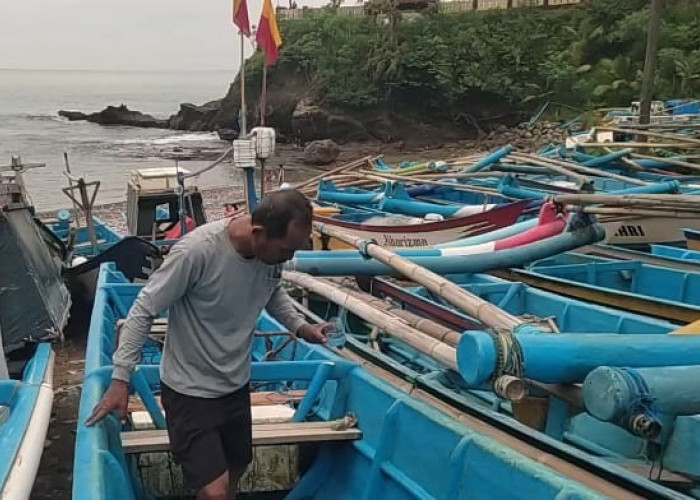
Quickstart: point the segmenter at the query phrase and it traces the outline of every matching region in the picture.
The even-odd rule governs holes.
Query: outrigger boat
[[[457,311],[423,287],[400,287],[385,279],[373,279],[366,287],[377,299],[327,281],[331,289],[347,291],[349,295],[400,319],[407,330],[426,332],[423,341],[408,342],[394,332],[366,319],[356,303],[333,292],[333,302],[340,298],[341,307],[316,296],[315,292],[324,293],[322,289],[309,288],[311,294],[307,296],[312,310],[342,326],[347,348],[373,362],[390,366],[396,373],[415,381],[418,387],[462,407],[479,408],[485,413],[496,413],[544,433],[548,436],[608,463],[638,474],[640,480],[652,477],[650,471],[663,464],[658,476],[652,476],[660,483],[688,494],[695,487],[697,474],[695,461],[687,452],[700,407],[690,393],[678,394],[676,419],[663,418],[663,437],[658,428],[652,432],[630,426],[629,421],[601,415],[595,405],[611,387],[598,382],[593,388],[558,384],[588,381],[586,374],[601,365],[622,366],[661,366],[654,374],[632,368],[619,368],[620,373],[644,372],[644,376],[668,376],[677,382],[687,375],[679,365],[696,363],[700,358],[682,353],[698,343],[690,338],[671,334],[677,327],[672,323],[566,298],[519,283],[514,283],[483,275],[449,276],[463,288],[492,304],[497,304],[523,325],[504,343],[505,366],[496,364],[511,376],[528,378],[527,374],[516,375],[509,366],[510,342],[522,347],[520,363],[534,365],[527,393],[510,389],[508,384],[518,385],[514,378],[499,382],[499,377],[484,379],[481,370],[493,370],[490,345],[500,345],[496,334],[482,334],[490,338],[473,350],[473,337],[489,328],[481,321]],[[612,397],[619,405],[615,414],[619,416],[628,403],[632,405],[633,391],[628,399]],[[643,362],[627,356],[622,351],[636,351],[647,357]],[[596,356],[595,350],[605,350],[607,345],[612,352]],[[480,367],[476,372],[469,369],[475,364]],[[531,430],[531,438],[540,435]],[[660,349],[652,348],[655,340]],[[532,347],[542,343],[540,350]],[[453,373],[458,369],[462,378]]]
[[[686,270],[679,270],[647,264],[633,260],[616,260],[571,252],[533,262],[524,269],[512,269],[494,272],[497,276],[527,283],[543,289],[601,304],[611,305],[618,308],[682,323],[690,323],[700,318],[700,273]]]
[[[674,493],[607,463],[580,455],[570,463],[560,447],[545,439],[520,440],[525,428],[513,424],[497,426],[480,418],[479,413],[458,411],[434,396],[401,381],[381,367],[355,363],[353,354],[292,340],[275,321],[263,313],[253,343],[253,387],[267,392],[253,392],[253,401],[278,401],[264,412],[253,409],[253,415],[274,412],[277,423],[253,423],[253,445],[280,448],[287,458],[280,462],[290,474],[263,489],[284,491],[287,499],[432,498],[544,498],[635,498],[640,496],[674,498]],[[90,330],[76,444],[73,499],[129,499],[181,494],[180,476],[167,456],[168,444],[163,415],[155,395],[159,391],[158,368],[160,353],[158,342],[150,342],[143,350],[143,362],[134,373],[131,385],[141,401],[124,427],[113,415],[91,428],[83,423],[108,386],[117,321],[125,314],[141,287],[126,280],[110,263],[102,266]],[[243,485],[252,485],[262,469],[254,467],[244,475]],[[307,454],[306,466],[298,459],[302,443]],[[262,448],[256,448],[255,460],[265,460]]]
[[[33,221],[33,208],[26,197],[21,179],[21,174],[29,168],[44,166],[39,164],[24,165],[18,158],[14,158],[10,167],[0,168],[0,253],[2,260],[0,267],[0,498],[10,500],[24,500],[30,496],[43,451],[50,417],[53,398],[53,373],[54,357],[51,342],[60,337],[67,323],[71,303],[69,294],[61,279],[62,246]]]

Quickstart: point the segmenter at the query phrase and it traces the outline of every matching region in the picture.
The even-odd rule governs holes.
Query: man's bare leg
[[[229,491],[228,500],[235,500],[237,493],[238,483],[241,477],[247,468],[245,467],[242,468],[233,470],[234,469],[230,469],[228,473],[229,483]]]
[[[197,500],[228,500],[229,490],[229,472],[224,472],[224,473],[206,485],[198,491],[196,496]],[[235,496],[235,489],[234,494]]]

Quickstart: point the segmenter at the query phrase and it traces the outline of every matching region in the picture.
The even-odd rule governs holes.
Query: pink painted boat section
[[[558,211],[554,204],[550,203],[545,203],[541,208],[539,216],[539,221],[537,226],[521,233],[495,242],[495,250],[500,250],[509,249],[532,243],[547,238],[561,234],[565,229],[568,219],[568,214],[563,214]]]

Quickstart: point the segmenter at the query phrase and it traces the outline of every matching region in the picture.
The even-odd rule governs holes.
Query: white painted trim
[[[28,500],[30,496],[43,452],[50,419],[53,400],[53,388],[54,354],[52,350],[43,381],[39,388],[37,399],[16,457],[0,496],[4,500]]]

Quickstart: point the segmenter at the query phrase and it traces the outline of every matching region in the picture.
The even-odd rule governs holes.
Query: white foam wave
[[[176,144],[184,142],[191,142],[216,141],[220,140],[217,133],[213,132],[206,132],[202,133],[191,133],[179,134],[156,139],[124,139],[115,141],[116,144],[124,144],[161,145]]]
[[[218,134],[215,132],[208,132],[206,133],[190,133],[178,135],[171,136],[159,139],[152,140],[153,144],[170,144],[183,142],[206,141],[220,140]]]

